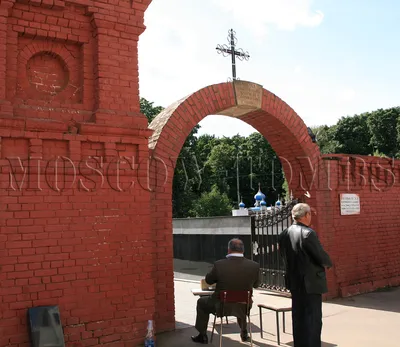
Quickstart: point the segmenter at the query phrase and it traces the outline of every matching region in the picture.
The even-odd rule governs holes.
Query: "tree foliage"
[[[192,153],[191,149],[196,145],[197,139],[195,135],[198,131],[198,127],[195,127],[186,140],[182,148],[176,163],[173,181],[173,217],[180,218],[188,216],[192,202],[197,198],[197,194],[195,192],[197,184],[197,170],[196,164],[192,157]]]
[[[376,111],[369,114],[367,122],[369,129],[371,135],[370,144],[373,150],[386,155],[392,157],[396,156],[399,150],[398,139],[398,127],[397,127],[400,114],[400,109],[398,106],[397,108],[385,109],[387,110],[380,109]]]
[[[338,146],[338,144],[336,140],[334,140],[334,135],[336,130],[336,126],[334,126],[330,127],[326,125],[321,125],[323,126],[312,127],[312,131],[316,136],[317,142],[320,148],[321,154],[335,153],[336,149]]]
[[[144,98],[140,98],[140,109],[141,113],[145,115],[147,117],[149,124],[164,108],[160,106],[154,106],[154,102],[151,102]]]
[[[195,126],[187,138],[182,148],[178,160],[177,158],[173,182],[173,216],[177,218],[180,217],[184,217],[188,216],[192,201],[196,199],[197,195],[194,191],[197,184],[196,178],[198,169],[192,158],[192,148],[196,146],[197,139],[196,134],[200,126]],[[142,98],[140,100],[141,112],[145,115],[150,123],[164,108],[160,106],[154,106],[154,103]]]
[[[221,193],[216,185],[214,185],[210,192],[203,192],[200,197],[200,198],[194,201],[192,210],[190,211],[190,215],[194,217],[200,217],[223,216],[227,216],[231,215],[232,206],[228,197],[226,193]]]
[[[332,139],[335,143],[334,150],[335,153],[352,154],[368,155],[372,153],[372,147],[370,143],[371,135],[367,122],[368,114],[362,114],[360,115],[342,117],[335,126]]]

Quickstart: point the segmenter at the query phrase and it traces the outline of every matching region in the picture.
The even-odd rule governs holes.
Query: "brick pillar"
[[[95,75],[95,94],[94,119],[97,124],[120,125],[126,126],[132,124],[142,127],[147,128],[147,119],[140,113],[139,92],[138,56],[137,52],[139,36],[145,30],[144,21],[144,14],[152,0],[138,0],[140,1],[121,2],[114,12],[110,5],[109,11],[89,8],[93,13],[93,19],[92,24],[95,29],[96,42],[95,57],[96,64]]]
[[[95,33],[97,41],[95,54],[96,66],[95,86],[96,90],[95,103],[95,122],[98,124],[106,124],[110,125],[121,124],[134,124],[147,128],[147,119],[139,113],[140,109],[139,101],[138,68],[138,63],[137,48],[139,35],[144,29],[125,24],[120,23],[121,18],[116,16],[109,20],[104,20],[104,16],[98,13],[94,13],[93,18],[93,22],[95,26]],[[132,117],[136,117],[133,121]]]
[[[0,268],[0,346],[25,347],[29,342],[26,314],[28,308],[41,305],[59,305],[66,344],[70,346],[135,346],[143,341],[147,320],[154,317],[157,250],[154,246],[150,225],[150,193],[138,183],[145,181],[147,173],[138,163],[148,163],[148,139],[152,132],[147,129],[147,120],[139,111],[137,44],[140,33],[144,30],[143,20],[144,12],[150,1],[116,1],[112,3],[94,2],[89,8],[86,1],[65,2],[61,0],[26,0],[14,4],[0,0],[0,206]]]

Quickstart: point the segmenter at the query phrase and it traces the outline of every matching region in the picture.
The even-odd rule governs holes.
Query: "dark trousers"
[[[293,327],[294,347],[321,347],[322,314],[322,294],[307,294],[304,289],[302,290],[296,290],[291,292],[292,296],[292,317]]]
[[[210,314],[216,314],[218,304],[217,300],[210,296],[204,296],[199,298],[197,302],[197,313],[195,327],[199,332],[201,334],[206,334],[208,325],[209,319]],[[238,318],[237,320],[242,332],[247,330],[247,324],[246,319],[242,319]]]

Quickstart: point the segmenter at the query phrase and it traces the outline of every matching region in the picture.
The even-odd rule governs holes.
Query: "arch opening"
[[[304,164],[312,170],[317,164],[320,153],[319,148],[312,140],[304,123],[294,110],[274,94],[264,89],[261,85],[245,81],[234,81],[234,82],[214,85],[204,88],[176,102],[165,109],[153,120],[149,126],[153,133],[149,140],[149,148],[153,156],[159,158],[165,162],[170,169],[174,168],[184,142],[191,131],[200,121],[209,115],[222,115],[239,119],[250,125],[265,137],[279,157],[291,190],[299,195],[307,186],[312,189],[311,185],[312,177],[307,177],[308,171]],[[163,181],[170,183],[174,173],[168,170]],[[299,182],[299,177],[301,177],[308,182]]]

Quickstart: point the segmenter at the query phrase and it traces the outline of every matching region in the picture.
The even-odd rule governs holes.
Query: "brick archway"
[[[152,236],[159,249],[155,262],[157,266],[156,285],[156,317],[158,328],[162,330],[173,329],[174,325],[173,256],[172,215],[172,187],[175,164],[185,141],[192,129],[204,118],[209,115],[224,115],[234,117],[243,121],[252,126],[257,130],[267,139],[279,157],[282,164],[291,189],[296,197],[304,194],[307,183],[312,197],[307,202],[317,207],[317,200],[320,200],[314,186],[308,184],[313,181],[313,170],[320,162],[320,153],[319,148],[312,140],[302,119],[295,113],[293,109],[278,97],[261,86],[250,82],[242,81],[236,81],[232,83],[224,83],[208,86],[176,102],[167,108],[156,117],[149,126],[153,133],[149,140],[150,153],[153,159],[150,168],[150,183],[152,187],[151,211],[152,217]],[[163,283],[166,287],[158,288]],[[317,219],[313,225],[319,224]]]
[[[156,161],[165,163],[168,168],[167,174],[161,172],[166,170],[157,170],[159,176],[156,185],[168,186],[172,180],[173,174],[168,170],[174,167],[182,146],[190,132],[200,121],[210,114],[230,116],[241,120],[252,126],[266,138],[278,155],[282,163],[287,178],[290,183],[290,188],[294,193],[299,187],[298,178],[301,172],[306,180],[309,173],[304,167],[300,167],[302,160],[307,160],[310,165],[316,165],[320,156],[319,148],[311,139],[304,123],[291,107],[274,94],[254,83],[243,81],[238,81],[234,83],[224,83],[208,86],[172,104],[157,116],[148,127],[154,132],[149,141],[149,148],[153,157]]]

